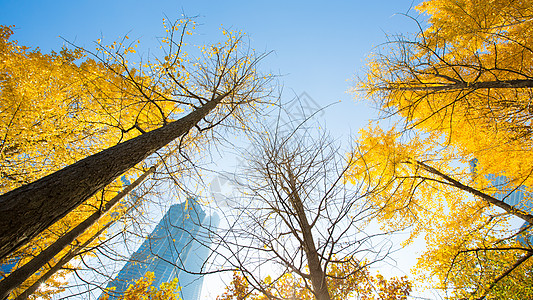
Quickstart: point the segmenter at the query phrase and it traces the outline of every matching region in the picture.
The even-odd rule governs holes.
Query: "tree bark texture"
[[[384,89],[390,90],[409,91],[425,91],[432,92],[447,91],[472,89],[489,89],[487,88],[496,89],[505,89],[512,88],[510,89],[527,88],[533,88],[533,80],[525,79],[517,79],[515,80],[503,80],[497,81],[475,82],[472,83],[462,82],[446,84],[437,84],[433,85],[429,84],[423,85],[417,84],[417,86],[411,87],[404,87],[399,85],[393,84],[389,87]]]
[[[99,229],[99,231],[89,238],[83,244],[79,245],[72,249],[66,254],[52,267],[45,273],[33,284],[29,287],[22,293],[17,296],[14,300],[21,300],[28,299],[29,296],[36,292],[42,283],[44,283],[57,272],[62,269],[64,265],[68,263],[82,251],[84,250],[105,231],[111,227],[115,222],[112,220],[107,223]],[[134,181],[128,188],[131,187],[127,192],[125,190],[120,193],[117,197],[122,194],[126,194],[141,183],[145,179],[141,176],[146,175],[145,177],[153,173],[158,165],[164,161],[162,161],[157,165],[153,166],[146,172]],[[127,208],[124,214],[131,212],[138,204],[142,200],[138,199],[132,205]]]
[[[289,183],[291,191],[289,199],[295,211],[298,222],[302,231],[303,241],[304,245],[303,245],[306,256],[309,269],[309,273],[315,296],[317,300],[331,300],[329,293],[325,273],[321,266],[319,256],[317,251],[309,222],[305,213],[305,210],[301,199],[299,196],[295,177],[291,170],[288,170],[289,179]]]
[[[38,271],[55,257],[60,252],[69,245],[84,232],[98,221],[103,215],[109,211],[132,190],[145,180],[145,178],[154,172],[159,163],[157,165],[153,166],[136,179],[136,180],[125,188],[105,205],[103,209],[97,211],[92,214],[86,219],[57,240],[31,260],[11,273],[0,282],[0,299],[7,298],[12,290],[19,286],[33,274]]]
[[[209,102],[180,119],[159,128],[107,149],[88,157],[27,185],[22,186],[1,196],[0,197],[0,259],[5,258],[18,248],[26,244],[33,238],[74,209],[118,177],[156,151],[177,138],[185,134],[199,122],[212,110],[217,106],[226,95],[220,95]]]

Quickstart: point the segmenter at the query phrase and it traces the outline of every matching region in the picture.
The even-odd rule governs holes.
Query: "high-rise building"
[[[529,213],[533,213],[533,193],[527,191],[524,186],[515,186],[506,176],[497,176],[494,174],[489,174],[485,176],[491,183],[495,189],[490,193],[493,197],[510,205],[516,208]],[[518,241],[524,245],[533,245],[533,235],[529,229],[529,234],[525,235],[518,235]],[[471,173],[475,174],[477,165],[477,159],[470,160],[470,169]],[[521,228],[524,228],[530,224],[525,221]]]
[[[210,252],[209,247],[210,241],[209,234],[218,227],[219,219],[217,214],[208,217],[196,200],[190,198],[185,202],[171,206],[154,230],[131,257],[115,278],[108,285],[108,289],[114,286],[115,290],[111,292],[110,299],[115,299],[126,291],[129,286],[148,272],[153,272],[155,278],[152,286],[159,287],[161,283],[172,281],[175,277],[179,280],[178,284],[181,288],[181,299],[194,300],[199,299],[203,280],[202,276],[188,273],[198,273],[204,264]]]

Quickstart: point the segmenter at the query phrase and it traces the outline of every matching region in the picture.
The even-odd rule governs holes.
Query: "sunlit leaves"
[[[9,39],[13,31],[8,27],[1,27],[0,53],[3,64],[0,68],[1,81],[0,130],[0,192],[4,193],[24,184],[34,181],[90,155],[157,128],[163,127],[181,117],[181,113],[199,110],[210,115],[193,114],[197,121],[182,126],[184,133],[175,133],[180,139],[180,150],[195,147],[209,138],[203,133],[224,122],[232,128],[231,120],[241,122],[255,109],[254,105],[270,95],[269,76],[259,75],[255,66],[263,56],[254,54],[240,33],[228,35],[226,41],[207,48],[218,50],[203,54],[198,50],[196,59],[190,59],[183,37],[191,35],[196,25],[193,20],[183,19],[165,27],[168,34],[161,41],[165,54],[159,59],[137,54],[138,41],[132,43],[127,35],[107,45],[102,39],[96,40],[96,50],[92,52],[72,46],[75,50],[64,49],[59,53],[43,54],[38,50],[19,46]],[[14,254],[22,263],[49,245],[61,235],[99,209],[124,186],[121,180],[114,181],[80,206],[80,201],[64,206],[69,214],[45,231],[36,239]],[[75,242],[81,243],[97,229],[93,227]],[[129,165],[126,177],[134,176],[140,171]],[[97,190],[99,176],[93,176],[91,186]],[[43,199],[44,206],[54,199]],[[117,175],[110,173],[109,182]],[[167,164],[167,170],[170,174],[178,169],[170,170]],[[138,62],[129,62],[136,57]],[[154,150],[148,149],[146,156]]]
[[[388,226],[413,226],[412,233],[424,233],[428,246],[417,267],[425,282],[435,279],[436,287],[448,289],[452,297],[469,297],[498,296],[508,292],[507,298],[529,298],[530,273],[526,271],[531,263],[527,260],[517,267],[513,268],[532,249],[517,242],[518,229],[512,225],[513,212],[496,209],[487,202],[470,196],[451,182],[423,167],[420,161],[463,183],[489,195],[510,193],[515,189],[526,191],[520,207],[531,211],[528,193],[533,186],[531,144],[533,114],[531,114],[533,49],[532,31],[533,1],[432,0],[423,2],[417,8],[428,20],[427,26],[422,22],[418,33],[394,37],[369,58],[367,76],[357,87],[377,103],[385,116],[397,121],[396,129],[385,131],[374,125],[361,133],[359,154],[365,158],[351,168],[353,181],[365,179],[378,185],[371,200],[382,208],[381,221]],[[488,176],[506,176],[509,183],[503,188],[490,180]],[[509,274],[495,285],[494,280],[510,268]],[[477,162],[476,169],[471,169],[469,163],[474,158]]]
[[[363,263],[357,263],[351,262],[330,264],[328,275],[328,289],[332,300],[339,300],[355,298],[365,300],[376,300],[380,299],[397,300],[407,299],[412,289],[412,284],[406,277],[385,279],[381,274],[372,275]],[[226,292],[216,298],[219,300],[240,300],[293,299],[304,299],[313,300],[315,297],[310,287],[311,283],[293,273],[286,273],[273,282],[269,275],[262,282],[264,288],[254,290],[244,275],[234,271],[232,282],[226,288]]]
[[[130,285],[123,295],[117,298],[121,300],[180,300],[179,292],[182,288],[178,286],[178,280],[176,277],[172,282],[162,283],[158,288],[153,286],[152,284],[155,278],[153,272],[147,272],[144,277],[139,278],[134,284]],[[100,299],[105,300],[109,299],[109,294],[105,292]],[[109,293],[113,293],[111,290]]]

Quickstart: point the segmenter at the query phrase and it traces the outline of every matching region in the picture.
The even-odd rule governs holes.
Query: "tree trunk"
[[[461,82],[446,84],[445,83],[432,85],[433,84],[428,84],[422,85],[417,83],[417,86],[412,87],[406,86],[400,86],[404,84],[397,85],[393,83],[390,87],[384,88],[387,90],[410,91],[429,91],[433,92],[444,91],[465,90],[484,89],[489,88],[493,89],[508,88],[516,89],[521,88],[533,88],[533,80],[525,79],[517,79],[515,80],[507,80],[493,81],[477,82],[469,83],[465,82]]]
[[[41,284],[45,282],[71,260],[78,255],[81,251],[85,249],[105,231],[110,228],[114,221],[110,221],[105,225],[97,232],[82,244],[77,246],[66,254],[51,268],[43,275],[33,284],[29,287],[22,293],[17,296],[14,300],[22,300],[27,299],[31,295],[39,288]],[[129,212],[136,207],[139,202],[139,200],[126,209],[125,214]]]
[[[523,210],[514,207],[506,203],[480,191],[469,186],[465,185],[449,176],[428,165],[424,163],[419,161],[415,161],[417,165],[421,167],[425,170],[444,179],[454,186],[473,195],[477,196],[491,204],[496,206],[517,217],[518,217],[531,224],[533,224],[533,215]]]
[[[209,102],[180,119],[164,126],[102,151],[79,161],[34,182],[23,186],[0,196],[0,260],[5,258],[71,211],[122,174],[143,160],[148,156],[177,138],[185,134],[199,122],[212,110],[217,106],[226,95],[220,95]]]
[[[14,271],[1,281],[0,282],[0,299],[6,298],[10,293],[14,289],[20,285],[32,275],[50,261],[60,252],[90,227],[96,223],[103,215],[109,211],[125,196],[132,190],[145,180],[144,179],[155,171],[155,170],[161,162],[152,167],[141,175],[132,183],[126,187],[118,194],[106,204],[104,208],[95,212],[86,219],[57,240],[40,253],[30,261]]]
[[[320,264],[320,261],[311,230],[311,226],[307,219],[301,198],[299,197],[298,190],[294,176],[290,170],[287,170],[289,176],[291,193],[289,197],[291,204],[295,210],[297,219],[301,228],[303,239],[303,246],[306,256],[309,269],[309,272],[314,294],[317,300],[331,300],[329,293],[326,279],[326,275]]]

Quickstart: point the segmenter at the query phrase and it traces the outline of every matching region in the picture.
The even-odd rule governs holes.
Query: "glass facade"
[[[209,232],[218,228],[218,215],[208,216],[194,199],[190,198],[185,202],[171,206],[159,223],[139,248],[130,258],[126,264],[114,279],[107,285],[108,289],[115,286],[115,290],[111,292],[110,299],[116,299],[126,291],[128,287],[147,272],[153,272],[155,278],[152,286],[159,287],[162,283],[172,281],[175,277],[179,280],[178,285],[182,287],[181,292],[182,299],[193,300],[199,299],[202,285],[202,276],[189,274],[185,270],[192,272],[200,271],[210,252],[209,247],[210,241]]]

